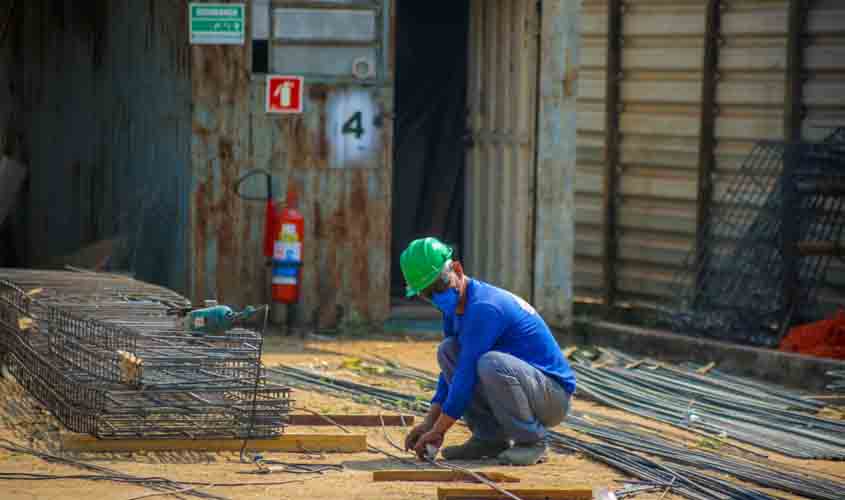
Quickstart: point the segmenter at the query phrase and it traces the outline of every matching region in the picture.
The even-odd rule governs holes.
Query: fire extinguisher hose
[[[257,168],[259,169],[253,169],[246,172],[238,179],[234,186],[234,189],[238,197],[244,200],[251,201],[264,201],[273,199],[272,178],[272,173],[265,169]],[[266,179],[266,195],[262,197],[250,196],[241,192],[241,187],[244,182],[252,177],[257,175],[264,175]]]

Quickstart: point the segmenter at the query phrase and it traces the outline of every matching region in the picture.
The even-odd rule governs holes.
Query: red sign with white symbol
[[[301,113],[303,109],[303,77],[293,76],[267,75],[267,84],[266,109],[267,113]]]

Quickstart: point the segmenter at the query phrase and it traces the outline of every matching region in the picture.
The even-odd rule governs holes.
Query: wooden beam
[[[63,447],[64,451],[85,452],[121,452],[144,451],[239,451],[244,443],[242,439],[99,439],[85,435],[72,435],[63,438]],[[286,434],[275,438],[249,440],[245,449],[261,451],[300,452],[343,452],[347,453],[362,452],[367,450],[366,436],[349,434],[335,435],[325,435],[321,434],[303,435]]]
[[[592,489],[588,487],[577,487],[575,488],[530,488],[506,489],[512,494],[525,500],[592,500]],[[472,500],[477,499],[492,500],[507,499],[510,498],[487,487],[438,487],[438,500]]]
[[[480,482],[475,478],[467,473],[455,470],[431,469],[420,470],[418,469],[408,469],[404,470],[382,470],[373,472],[373,481],[377,482],[398,481],[453,482]],[[503,482],[510,483],[519,482],[521,479],[498,472],[478,472],[476,473],[493,482]]]
[[[388,426],[404,426],[413,425],[415,417],[410,415],[386,415],[382,416],[376,415],[324,415],[297,414],[289,415],[288,425],[297,426],[332,426],[336,423],[345,426],[379,427],[383,425]]]
[[[698,183],[696,233],[696,253],[695,268],[696,272],[702,268],[706,257],[705,252],[712,194],[712,174],[715,162],[715,121],[717,113],[716,93],[718,81],[718,61],[721,31],[721,0],[709,0],[707,6],[704,52],[702,64],[702,88],[700,108],[700,125],[698,167]]]
[[[620,101],[620,88],[622,67],[621,62],[622,12],[622,0],[608,0],[607,68],[606,79],[605,149],[605,159],[603,197],[603,211],[604,215],[603,228],[604,247],[603,258],[604,303],[607,308],[614,306],[616,289],[616,261],[617,255],[616,222],[619,161],[619,146],[620,140],[619,127],[621,110]]]
[[[788,22],[786,80],[784,126],[785,140],[789,142],[800,141],[803,115],[802,95],[803,85],[803,67],[804,63],[803,52],[803,37],[806,24],[807,13],[806,0],[789,0],[789,13]]]

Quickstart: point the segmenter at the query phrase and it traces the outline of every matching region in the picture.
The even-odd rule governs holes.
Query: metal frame
[[[120,276],[79,273],[14,270],[0,270],[0,341],[9,369],[18,382],[70,430],[107,438],[145,437],[150,438],[270,437],[282,433],[291,402],[289,388],[266,382],[261,364],[263,333],[238,328],[219,335],[197,336],[183,328],[178,320],[167,315],[171,308],[189,306],[187,301],[175,293]],[[17,321],[21,318],[31,319],[32,327],[22,331]]]
[[[272,68],[274,47],[279,45],[300,46],[304,45],[311,46],[343,47],[350,46],[376,48],[376,63],[375,77],[362,79],[351,76],[339,76],[310,73],[301,73],[308,83],[335,84],[351,84],[361,86],[374,86],[379,87],[392,85],[392,80],[387,72],[390,66],[389,61],[390,34],[391,4],[394,0],[376,0],[337,4],[332,4],[304,0],[294,1],[277,1],[270,1],[269,7],[270,31],[268,41],[268,73],[279,73]],[[376,42],[355,42],[335,40],[324,40],[310,41],[275,39],[273,32],[273,21],[274,11],[280,8],[304,8],[316,10],[371,10],[376,12]]]
[[[700,126],[698,168],[698,187],[696,229],[696,260],[698,269],[705,258],[704,249],[710,210],[713,186],[712,174],[715,162],[715,120],[718,113],[716,98],[716,91],[719,78],[718,71],[719,49],[721,37],[721,20],[722,0],[708,0],[707,11],[704,53],[702,67],[701,119]]]
[[[616,265],[618,245],[616,236],[617,224],[617,202],[618,178],[620,167],[619,157],[621,101],[620,90],[622,75],[621,49],[622,45],[622,21],[623,13],[622,0],[609,0],[607,20],[608,25],[606,70],[605,147],[606,154],[604,173],[603,200],[603,243],[604,247],[603,258],[604,304],[607,308],[614,307],[616,291]]]
[[[787,43],[787,54],[784,126],[785,140],[791,142],[800,141],[802,134],[802,124],[804,113],[802,102],[803,79],[803,71],[804,59],[803,54],[804,44],[803,36],[806,28],[807,12],[806,0],[789,0],[789,9]]]

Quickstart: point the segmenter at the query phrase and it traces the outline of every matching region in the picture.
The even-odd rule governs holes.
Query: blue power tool
[[[184,317],[181,321],[184,328],[191,331],[195,335],[218,335],[223,334],[254,316],[260,310],[253,306],[248,306],[238,313],[228,306],[222,305],[216,305],[214,306],[191,310],[184,309],[176,312]]]

